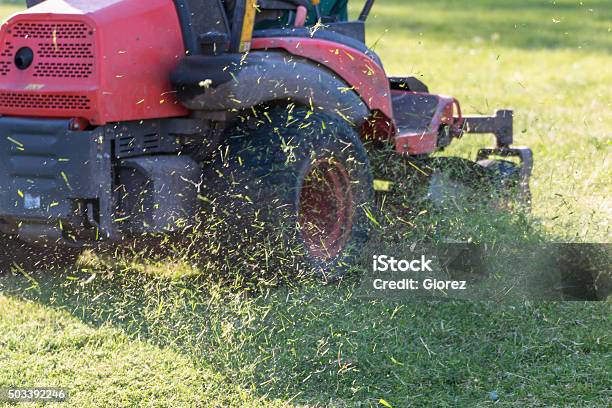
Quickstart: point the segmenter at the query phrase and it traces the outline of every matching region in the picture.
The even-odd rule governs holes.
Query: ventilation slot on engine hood
[[[37,64],[35,68],[34,77],[72,78],[87,78],[93,74],[93,63],[63,63],[43,62]]]
[[[12,93],[2,92],[0,95],[0,106],[25,109],[31,108],[40,109],[54,109],[77,110],[87,110],[91,109],[91,101],[86,96],[74,95],[56,95],[40,94]]]
[[[50,39],[84,39],[92,33],[88,26],[83,23],[59,23],[55,24],[51,23],[17,23],[14,27],[11,32],[14,37],[21,38]]]

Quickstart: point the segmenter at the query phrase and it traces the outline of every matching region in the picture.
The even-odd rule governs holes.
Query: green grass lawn
[[[222,283],[209,271],[188,272],[184,266],[147,267],[127,261],[111,267],[98,267],[79,272],[30,272],[0,277],[0,386],[64,386],[73,394],[66,406],[340,407],[501,406],[554,406],[607,407],[612,396],[610,337],[610,303],[473,303],[443,302],[401,303],[359,300],[353,285],[323,286],[306,282],[245,293]],[[468,113],[489,114],[499,107],[516,109],[517,143],[532,147],[536,156],[533,215],[528,218],[490,214],[421,215],[414,230],[404,230],[401,236],[407,240],[419,234],[478,241],[507,240],[610,242],[612,172],[609,164],[612,130],[612,9],[608,0],[593,1],[437,0],[378,0],[370,18],[369,42],[383,58],[388,74],[421,76],[432,91],[457,96]],[[444,153],[473,157],[478,148],[493,141],[487,136],[468,136]],[[0,13],[5,15],[17,9],[0,4]],[[492,390],[500,396],[496,403],[489,398]]]

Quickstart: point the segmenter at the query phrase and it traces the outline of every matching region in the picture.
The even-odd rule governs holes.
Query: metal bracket
[[[483,116],[463,117],[463,133],[469,133],[476,134],[491,133],[495,135],[498,148],[508,148],[513,142],[513,110],[498,110],[494,116]]]

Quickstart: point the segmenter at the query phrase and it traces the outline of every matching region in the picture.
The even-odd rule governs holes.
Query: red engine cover
[[[187,115],[188,111],[175,99],[169,79],[170,73],[185,54],[179,22],[175,7],[171,0],[49,0],[12,17],[2,27],[0,38],[0,114],[5,115],[37,117],[82,117],[97,125],[113,122]],[[33,63],[26,69],[19,69],[15,63],[15,55],[23,47],[29,47],[34,53]]]

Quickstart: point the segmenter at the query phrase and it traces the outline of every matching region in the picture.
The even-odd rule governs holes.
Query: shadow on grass
[[[383,397],[404,406],[411,396],[420,395],[423,402],[479,401],[483,399],[486,391],[495,387],[508,396],[516,386],[535,395],[544,386],[561,394],[568,383],[593,389],[581,395],[582,402],[594,399],[607,378],[590,369],[607,351],[605,344],[596,340],[606,333],[608,308],[603,304],[586,307],[582,304],[498,305],[475,303],[422,303],[405,305],[355,300],[350,287],[333,288],[305,287],[295,290],[286,287],[255,297],[188,281],[175,281],[126,273],[96,278],[34,275],[30,279],[14,276],[7,279],[7,293],[21,299],[27,298],[47,306],[69,311],[76,317],[95,327],[108,323],[132,336],[165,347],[173,347],[200,365],[218,372],[226,381],[274,398],[314,404],[344,401],[375,402]],[[504,373],[514,373],[531,379],[525,383]],[[490,378],[498,378],[502,385],[490,382]],[[562,319],[566,315],[573,316],[569,321]]]

